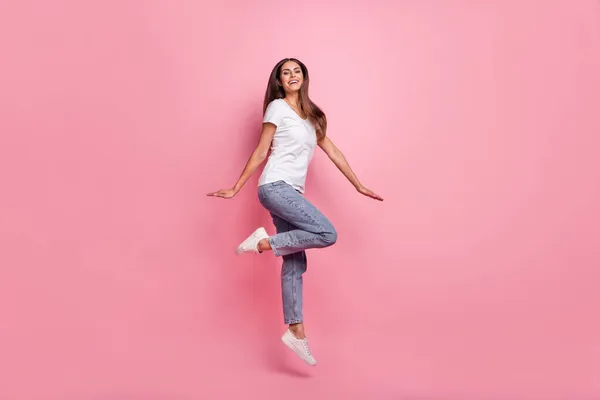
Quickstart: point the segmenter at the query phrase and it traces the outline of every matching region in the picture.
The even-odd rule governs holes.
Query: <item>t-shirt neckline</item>
[[[301,120],[305,122],[309,121],[308,120],[308,118],[304,119],[286,102],[284,98],[279,99],[284,102],[287,107]]]

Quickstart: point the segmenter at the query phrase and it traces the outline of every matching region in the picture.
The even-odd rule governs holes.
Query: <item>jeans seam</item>
[[[292,265],[292,283],[291,281],[292,287],[292,305],[293,314],[297,319],[296,311],[297,303],[296,282],[296,276],[297,272],[296,267],[296,261],[295,257],[291,257]]]
[[[298,316],[296,313],[297,302],[296,283],[296,276],[297,272],[296,265],[296,257],[292,255],[291,260],[292,275],[291,279],[292,293],[292,314],[296,320]],[[287,225],[287,232],[294,227],[288,220]]]

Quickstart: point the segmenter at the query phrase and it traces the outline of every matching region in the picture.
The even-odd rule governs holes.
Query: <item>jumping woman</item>
[[[329,220],[311,203],[304,196],[307,171],[317,144],[360,194],[382,201],[381,197],[362,185],[352,170],[343,154],[326,135],[327,125],[326,115],[309,97],[309,75],[306,67],[299,59],[287,58],[276,64],[270,75],[263,104],[264,115],[260,140],[257,146],[249,158],[241,175],[232,188],[220,190],[207,195],[228,199],[233,198],[262,163],[268,158],[258,182],[258,198],[263,207],[270,213],[277,233],[269,237],[264,227],[259,227],[237,247],[236,254],[250,253],[259,254],[271,250],[275,256],[282,257],[281,284],[284,322],[289,326],[281,338],[282,342],[296,353],[307,364],[316,366],[316,360],[310,352],[303,322],[303,275],[307,268],[306,250],[331,246],[337,241],[337,231]]]

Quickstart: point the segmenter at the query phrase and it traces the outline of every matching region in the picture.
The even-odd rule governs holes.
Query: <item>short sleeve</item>
[[[278,100],[274,100],[268,105],[264,115],[263,123],[271,123],[278,127],[281,123],[282,117],[283,116],[281,104]]]

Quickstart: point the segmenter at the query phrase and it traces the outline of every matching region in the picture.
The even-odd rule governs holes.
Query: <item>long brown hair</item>
[[[293,61],[299,65],[302,71],[303,77],[303,83],[299,92],[299,105],[304,117],[308,118],[315,128],[318,140],[325,138],[327,127],[327,121],[325,113],[309,98],[309,82],[310,82],[308,70],[304,63],[294,58],[285,58],[276,64],[271,73],[269,79],[265,95],[263,107],[264,114],[269,103],[276,99],[283,99],[286,95],[282,85],[280,83],[280,79],[281,69],[284,64],[289,61]]]

